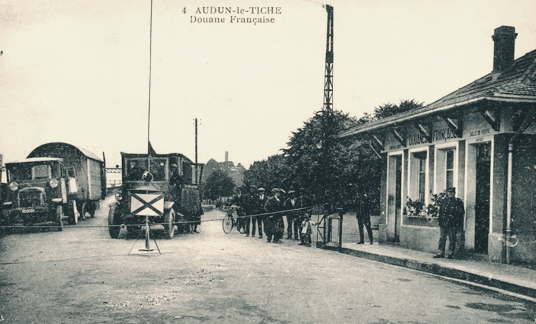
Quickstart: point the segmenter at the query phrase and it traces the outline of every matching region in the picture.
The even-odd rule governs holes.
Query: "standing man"
[[[255,214],[254,201],[253,201],[256,195],[256,193],[257,187],[254,185],[250,185],[249,189],[249,193],[247,197],[245,198],[246,202],[246,208],[245,213],[249,216],[244,219],[245,223],[245,227],[246,237],[249,237],[250,231],[250,224],[252,224],[252,216],[250,216]],[[253,226],[252,237],[256,236],[255,235],[255,230]]]
[[[365,225],[370,243],[373,244],[373,235],[371,225],[370,215],[372,210],[372,204],[369,199],[366,193],[361,194],[357,193],[356,212],[356,216],[358,223],[358,228],[360,236],[360,241],[356,244],[364,244],[364,230],[363,228]]]
[[[289,197],[285,200],[283,204],[283,208],[288,211],[286,215],[287,217],[287,239],[292,239],[293,230],[294,232],[294,237],[297,241],[298,237],[298,233],[299,211],[295,211],[298,207],[298,200],[295,196],[295,190],[289,190],[288,193]]]
[[[170,166],[169,177],[169,181],[171,188],[172,186],[171,192],[173,192],[175,197],[174,199],[175,203],[173,207],[177,213],[181,212],[182,200],[182,189],[184,182],[183,177],[179,173],[177,164],[173,163]]]
[[[284,227],[283,218],[280,212],[282,208],[281,194],[284,190],[277,188],[272,189],[273,196],[269,197],[266,202],[264,208],[265,212],[267,213],[265,221],[265,231],[267,238],[267,243],[271,243],[273,238],[273,243],[280,244],[282,243],[281,238],[283,234]]]
[[[438,221],[440,230],[439,247],[438,246],[439,252],[432,258],[443,258],[445,255],[446,239],[449,238],[449,248],[447,258],[452,259],[454,255],[456,242],[457,230],[463,227],[463,219],[465,213],[463,200],[455,197],[456,191],[454,187],[451,187],[446,190],[447,194],[447,198],[443,199],[440,205]]]
[[[251,213],[258,216],[253,217],[252,224],[252,237],[255,237],[256,228],[258,228],[259,239],[263,239],[263,232],[264,214],[264,206],[267,199],[265,195],[265,189],[261,187],[258,188],[256,193],[253,194],[250,198]]]

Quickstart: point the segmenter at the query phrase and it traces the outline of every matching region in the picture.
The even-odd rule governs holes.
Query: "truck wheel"
[[[88,213],[89,213],[91,218],[94,218],[95,216],[95,212],[97,208],[96,207],[97,202],[90,202],[88,205]]]
[[[71,225],[77,225],[78,223],[79,218],[75,207],[76,203],[77,202],[73,201],[69,203],[73,206],[69,209],[71,209],[71,214],[68,218],[68,224]]]
[[[164,226],[167,232],[168,238],[171,239],[174,237],[175,231],[175,227],[174,223],[175,219],[175,212],[171,207],[165,215],[164,220],[165,223]]]
[[[63,207],[62,205],[58,205],[56,209],[56,218],[58,222],[58,226],[57,230],[59,231],[63,231],[63,218],[64,216],[63,211]]]
[[[109,212],[108,218],[109,232],[111,238],[118,238],[120,230],[120,227],[116,225],[120,225],[121,213],[117,208],[116,206],[111,206]]]

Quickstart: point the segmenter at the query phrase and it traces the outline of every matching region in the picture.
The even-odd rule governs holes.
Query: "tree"
[[[256,161],[251,165],[249,169],[244,172],[244,181],[247,186],[254,185],[258,187],[263,187],[267,190],[270,190],[274,188],[280,188],[287,190],[293,185],[292,174],[292,168],[288,163],[288,159],[281,154],[269,156],[267,160]]]
[[[345,191],[349,175],[355,172],[353,168],[355,155],[349,153],[345,143],[337,139],[338,134],[349,127],[357,125],[358,121],[345,113],[335,110],[331,114],[325,111],[316,112],[314,116],[304,123],[303,127],[292,133],[290,140],[287,144],[288,148],[282,149],[292,168],[294,180],[298,186],[304,187],[317,198],[320,203],[333,203],[339,200],[341,193]]]
[[[367,191],[375,199],[379,199],[379,191],[382,165],[378,160],[378,155],[371,149],[368,138],[352,137],[339,138],[338,134],[349,128],[361,125],[406,111],[423,107],[423,103],[419,103],[414,100],[402,100],[398,105],[389,103],[381,105],[375,108],[372,114],[366,113],[358,119],[336,110],[330,115],[323,111],[316,112],[312,118],[305,122],[303,127],[292,133],[291,139],[283,151],[292,169],[295,181],[319,198],[319,203],[329,203],[341,205],[349,200],[356,191]]]
[[[399,105],[388,103],[376,107],[373,113],[365,113],[358,119],[340,111],[334,110],[331,114],[324,111],[317,112],[292,134],[286,148],[282,150],[284,155],[276,155],[262,161],[256,161],[245,174],[245,183],[265,186],[267,190],[274,187],[282,187],[287,190],[291,185],[296,189],[304,187],[317,198],[314,203],[342,205],[350,200],[356,191],[367,191],[372,199],[378,200],[380,192],[380,182],[382,164],[370,145],[370,140],[362,137],[351,137],[339,138],[338,136],[342,131],[406,111],[423,107],[425,105],[414,100],[401,100]]]
[[[400,104],[396,105],[391,103],[383,104],[374,108],[374,112],[373,115],[367,115],[370,117],[369,121],[378,120],[384,118],[403,112],[414,109],[423,107],[425,105],[422,103],[420,103],[412,99],[413,100],[400,100]]]
[[[204,187],[204,197],[215,200],[220,197],[227,197],[232,195],[235,185],[232,178],[223,170],[216,170],[207,177]]]

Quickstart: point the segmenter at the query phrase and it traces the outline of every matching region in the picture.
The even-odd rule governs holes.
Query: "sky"
[[[323,104],[327,14],[322,2],[309,0],[206,0],[152,0],[144,0],[0,0],[0,118],[0,151],[4,162],[23,159],[37,146],[50,142],[66,142],[106,157],[107,168],[120,164],[120,152],[146,153],[148,138],[157,153],[180,152],[195,162],[195,132],[194,119],[198,119],[198,162],[205,163],[211,158],[224,162],[226,150],[230,160],[248,168],[252,163],[280,153],[291,137]],[[517,34],[515,58],[536,49],[536,1],[532,0],[383,0],[329,1],[334,8],[334,108],[358,117],[380,105],[408,99],[429,104],[490,72],[493,66],[493,30],[502,25],[515,26]],[[266,23],[239,23],[232,18],[274,19]],[[219,23],[199,22],[200,18],[226,19]],[[231,12],[202,14],[218,8],[230,8]],[[251,7],[265,9],[253,13]]]

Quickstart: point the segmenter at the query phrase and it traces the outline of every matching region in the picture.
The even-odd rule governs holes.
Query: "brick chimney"
[[[492,38],[494,42],[494,52],[493,69],[493,73],[501,73],[512,65],[514,61],[515,40],[517,36],[517,33],[515,33],[515,27],[507,26],[502,26],[495,29]]]
[[[227,166],[228,160],[228,151],[225,151],[225,163]]]

